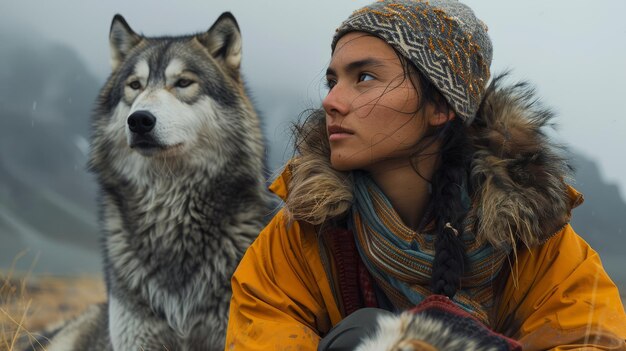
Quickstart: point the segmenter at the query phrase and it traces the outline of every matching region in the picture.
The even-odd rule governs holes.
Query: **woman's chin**
[[[335,156],[331,154],[330,163],[332,168],[338,171],[345,172],[354,170],[361,169],[363,165],[358,162],[359,161],[352,158],[344,157],[340,155]]]

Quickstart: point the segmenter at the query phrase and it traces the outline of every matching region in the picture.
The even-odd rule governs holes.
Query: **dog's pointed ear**
[[[208,31],[197,36],[198,40],[207,48],[213,57],[222,62],[229,69],[234,72],[238,73],[241,61],[241,55],[242,41],[239,27],[235,18],[230,12],[224,12],[216,21]]]
[[[141,41],[142,37],[134,32],[130,27],[122,16],[118,14],[116,14],[113,19],[110,27],[109,40],[111,51],[111,65],[113,70],[116,70],[132,48],[136,46]]]

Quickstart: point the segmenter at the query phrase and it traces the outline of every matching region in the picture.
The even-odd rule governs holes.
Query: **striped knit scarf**
[[[376,282],[384,292],[397,310],[405,310],[418,304],[431,294],[430,283],[433,267],[436,234],[418,233],[407,227],[395,211],[387,198],[367,174],[355,171],[354,184],[354,202],[350,224],[354,233],[359,254]],[[509,253],[509,250],[497,250],[487,244],[480,245],[473,234],[464,233],[462,237],[466,250],[465,270],[461,279],[461,287],[453,299],[459,306],[489,326],[489,313],[493,307],[494,280]]]

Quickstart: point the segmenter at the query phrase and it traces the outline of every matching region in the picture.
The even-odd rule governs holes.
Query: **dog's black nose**
[[[149,112],[141,110],[143,111],[137,111],[133,113],[128,117],[127,122],[130,130],[134,133],[140,134],[144,134],[149,132],[153,129],[156,124],[156,117]]]

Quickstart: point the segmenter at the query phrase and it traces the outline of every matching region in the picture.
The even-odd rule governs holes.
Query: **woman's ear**
[[[448,106],[441,106],[433,104],[428,104],[430,105],[428,109],[429,115],[428,120],[430,125],[434,127],[440,126],[456,118],[455,112]]]

